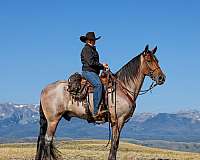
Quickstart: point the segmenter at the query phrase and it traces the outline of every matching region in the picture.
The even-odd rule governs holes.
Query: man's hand
[[[109,69],[109,68],[108,64],[103,64],[103,65],[105,69]]]

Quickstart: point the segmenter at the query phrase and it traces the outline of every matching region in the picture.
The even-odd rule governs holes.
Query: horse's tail
[[[40,129],[38,138],[37,143],[37,151],[36,155],[35,160],[41,160],[44,154],[45,150],[45,136],[47,129],[47,120],[44,114],[42,107],[41,100],[40,102],[39,110],[40,118]]]

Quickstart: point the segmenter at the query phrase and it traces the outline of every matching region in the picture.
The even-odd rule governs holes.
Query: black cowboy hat
[[[87,32],[85,36],[81,36],[80,39],[82,42],[86,43],[86,40],[97,40],[101,38],[101,36],[97,37],[95,37],[95,33],[93,32],[88,32],[88,34]]]

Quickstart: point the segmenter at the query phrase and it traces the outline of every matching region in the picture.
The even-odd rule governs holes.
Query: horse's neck
[[[139,74],[139,72],[137,76],[135,76],[127,82],[124,84],[127,89],[134,93],[134,97],[132,98],[136,99],[141,89],[142,85],[144,81],[145,76],[143,74]]]
[[[125,87],[134,94],[132,98],[133,98],[135,101],[140,91],[145,78],[144,74],[141,72],[141,67],[140,67],[137,74],[132,76],[132,78],[128,80],[125,81],[127,82],[122,82],[121,80],[121,82],[124,86]]]

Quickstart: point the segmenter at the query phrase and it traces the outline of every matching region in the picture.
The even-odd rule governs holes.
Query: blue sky
[[[97,48],[99,52],[102,62],[107,62],[113,72],[117,71],[119,68],[142,51],[147,43],[152,48],[157,45],[158,47],[157,56],[160,61],[160,64],[167,76],[167,82],[162,86],[155,88],[151,94],[147,94],[138,98],[137,105],[137,112],[173,112],[184,109],[200,109],[200,76],[199,72],[200,64],[200,44],[200,2],[197,0],[178,0],[174,1],[170,0],[166,1],[155,0],[151,1],[140,0],[110,1],[103,0],[99,1],[81,1],[75,0],[71,1],[61,0],[57,1],[49,0],[45,0],[41,1],[37,0],[32,1],[22,0],[8,0],[0,2],[0,73],[1,77],[0,82],[0,103],[11,101],[15,103],[38,103],[41,90],[46,85],[57,80],[64,79],[70,74],[81,70],[80,56],[80,52],[83,45],[79,40],[79,36],[84,34],[88,31],[95,31],[97,35],[103,36],[97,43]],[[148,77],[145,82],[144,88],[147,88],[151,81]]]

